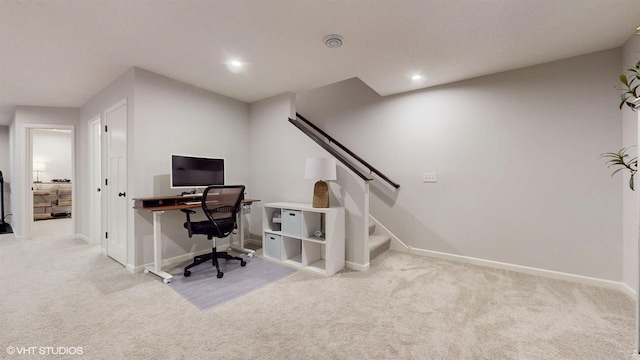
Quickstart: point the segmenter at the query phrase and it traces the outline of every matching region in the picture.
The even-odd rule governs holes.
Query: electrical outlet
[[[430,173],[424,173],[423,176],[423,182],[426,183],[436,183],[437,181],[436,173],[434,172]]]

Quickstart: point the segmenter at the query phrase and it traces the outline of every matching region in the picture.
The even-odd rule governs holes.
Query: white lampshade
[[[44,162],[40,162],[38,161],[33,163],[33,171],[44,171],[46,167]]]
[[[306,179],[319,180],[337,180],[336,167],[336,163],[335,159],[321,158],[307,158],[306,163],[304,178]]]

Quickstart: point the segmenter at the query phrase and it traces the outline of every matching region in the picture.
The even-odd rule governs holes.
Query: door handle
[[[99,192],[101,191],[101,188],[98,188],[96,189],[98,193]]]
[[[126,195],[126,193],[125,192],[122,192],[118,193],[118,196],[121,197],[125,197]]]

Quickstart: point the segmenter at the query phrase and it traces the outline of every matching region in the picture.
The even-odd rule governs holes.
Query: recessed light
[[[242,72],[244,68],[246,63],[239,60],[230,60],[225,63],[225,64],[228,70],[233,73],[237,73]]]
[[[424,77],[420,74],[415,74],[410,78],[415,81],[422,79]]]

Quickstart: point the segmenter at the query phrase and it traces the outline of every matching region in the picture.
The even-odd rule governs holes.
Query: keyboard
[[[189,205],[194,205],[201,204],[201,201],[187,201],[189,202],[185,202],[182,204]]]
[[[196,193],[194,194],[184,194],[181,196],[186,197],[200,197],[204,194],[202,193]]]

